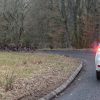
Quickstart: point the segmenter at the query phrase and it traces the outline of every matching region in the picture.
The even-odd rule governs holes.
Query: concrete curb
[[[83,63],[82,61],[80,65],[69,78],[67,81],[66,81],[59,87],[57,89],[46,95],[42,98],[38,99],[41,100],[49,100],[55,97],[65,89],[69,86],[79,73],[83,67]]]

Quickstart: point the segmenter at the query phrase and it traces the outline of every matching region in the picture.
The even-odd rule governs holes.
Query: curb
[[[41,98],[38,100],[49,100],[55,97],[69,86],[79,73],[83,67],[83,62],[81,62],[81,64],[79,66],[69,78],[67,81],[66,81],[59,87],[55,90],[53,91]]]

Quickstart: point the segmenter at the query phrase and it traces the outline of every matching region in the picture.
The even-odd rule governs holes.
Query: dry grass
[[[75,70],[79,64],[79,59],[76,59],[68,57],[56,55],[40,53],[18,53],[10,52],[12,53],[4,52],[0,52],[0,100],[16,100],[23,97],[25,98],[21,100],[28,100],[28,98],[30,98],[29,100],[36,100],[52,90],[56,88],[61,84],[70,76],[71,72]],[[28,97],[25,97],[26,96]]]

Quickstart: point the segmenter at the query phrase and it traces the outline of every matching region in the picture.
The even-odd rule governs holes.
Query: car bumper
[[[96,71],[100,71],[100,64],[98,64],[97,66],[96,64]],[[99,65],[99,68],[98,66]]]
[[[95,70],[100,72],[100,68],[95,68],[97,69]]]
[[[98,71],[100,71],[100,59],[96,59],[95,62],[97,72]]]

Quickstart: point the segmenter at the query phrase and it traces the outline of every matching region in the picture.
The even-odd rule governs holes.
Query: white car
[[[97,80],[100,80],[100,45],[99,45],[96,52],[95,60],[96,70],[96,74]]]

